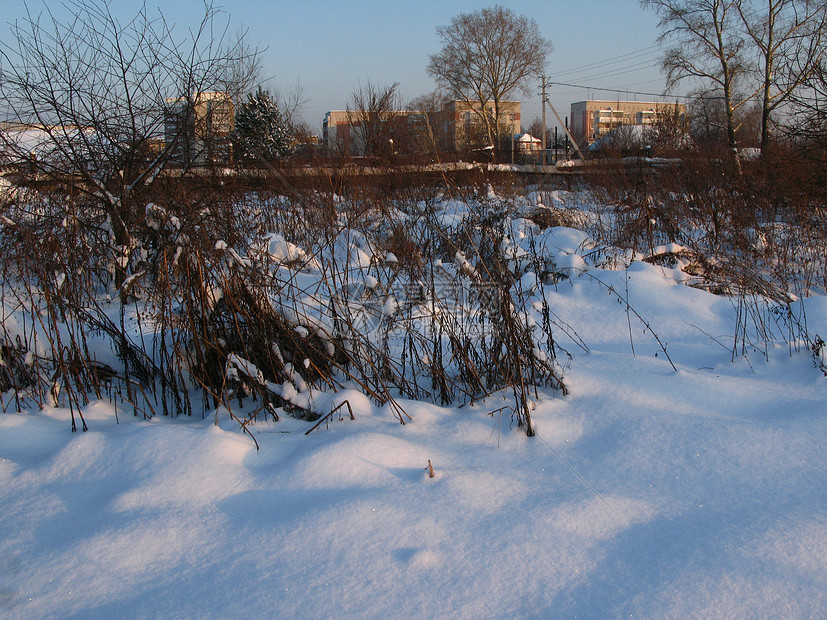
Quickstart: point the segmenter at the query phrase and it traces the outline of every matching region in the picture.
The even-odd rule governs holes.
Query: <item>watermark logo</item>
[[[462,325],[462,332],[467,335],[481,335],[491,330],[491,321],[502,315],[500,311],[505,300],[509,299],[503,286],[487,283],[437,283],[431,288],[421,283],[394,283],[386,288],[360,286],[350,287],[350,297],[339,304],[343,319],[354,332],[365,335],[400,335],[411,331],[431,337],[447,325]]]

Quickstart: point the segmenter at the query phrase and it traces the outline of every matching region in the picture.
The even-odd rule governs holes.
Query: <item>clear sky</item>
[[[325,111],[346,108],[355,90],[367,81],[382,86],[398,82],[403,103],[435,88],[425,69],[429,55],[440,50],[436,27],[448,24],[454,15],[490,6],[496,3],[467,0],[414,0],[410,2],[362,0],[218,0],[214,3],[230,15],[233,28],[248,28],[251,42],[267,50],[264,54],[264,73],[273,79],[267,85],[286,92],[300,86],[303,93],[302,118],[319,132]],[[590,89],[551,85],[551,102],[562,116],[568,115],[570,103],[584,99],[632,99],[636,96],[596,90],[600,88],[661,93],[665,83],[658,68],[657,17],[639,7],[637,0],[526,0],[499,3],[536,20],[543,36],[551,40],[555,48],[548,58],[547,75],[554,81],[594,87]],[[179,28],[194,24],[203,13],[203,0],[146,1],[149,7],[161,6],[165,16]],[[527,127],[540,113],[540,96],[518,96],[523,102],[523,124]],[[6,23],[24,14],[22,0],[5,0],[3,13]],[[141,0],[112,0],[114,9],[125,16],[135,13]],[[34,13],[42,6],[38,0],[28,0]],[[46,5],[60,11],[58,0],[47,0]],[[546,121],[550,127],[556,124],[549,110]],[[532,86],[532,93],[540,93],[539,79]],[[638,101],[653,98],[638,94]],[[0,36],[8,40],[7,27]]]

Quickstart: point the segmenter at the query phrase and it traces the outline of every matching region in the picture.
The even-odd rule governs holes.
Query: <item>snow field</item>
[[[825,606],[827,498],[820,490],[825,460],[824,381],[807,355],[773,349],[771,359],[731,364],[719,344],[697,337],[686,321],[725,333],[730,309],[712,295],[669,284],[648,267],[630,272],[632,292],[646,286],[647,314],[670,344],[679,372],[651,354],[643,334],[631,355],[624,310],[601,287],[584,280],[557,286],[554,309],[586,335],[592,351],[578,354],[567,375],[572,392],[565,398],[543,393],[534,412],[539,437],[529,438],[512,426],[499,398],[455,409],[402,400],[413,421],[404,426],[356,392],[346,393],[357,420],[335,418],[306,437],[310,423],[287,419],[254,427],[261,452],[227,420],[137,421],[123,410],[116,425],[111,405],[96,401],[84,412],[93,430],[70,435],[64,409],[0,416],[0,445],[4,522],[1,544],[5,612],[15,617],[239,617],[592,617],[631,614],[647,617],[818,616]],[[682,321],[671,317],[673,307],[682,307]],[[435,467],[435,478],[428,479],[427,460]]]
[[[685,286],[683,272],[638,262],[616,272],[596,268],[588,255],[593,245],[585,234],[568,228],[553,228],[535,237],[536,246],[568,277],[545,283],[529,268],[520,281],[535,323],[544,297],[559,324],[552,332],[573,358],[566,363],[567,396],[540,388],[532,415],[538,436],[530,438],[512,422],[508,390],[472,404],[444,406],[399,399],[411,422],[401,426],[388,405],[379,406],[354,389],[301,395],[318,411],[329,411],[347,400],[356,418],[336,415],[305,437],[312,424],[283,415],[280,421],[251,425],[261,451],[225,413],[143,421],[122,405],[96,400],[83,410],[90,432],[68,433],[69,410],[53,408],[0,415],[0,618],[219,618],[620,617],[822,617],[827,606],[827,506],[822,477],[827,461],[826,381],[806,349],[756,343],[733,362],[738,310],[731,300]],[[361,269],[376,259],[369,241],[356,234],[335,244],[356,285],[377,286]],[[302,250],[273,235],[263,248],[279,266],[307,259]],[[827,335],[827,298],[805,299],[809,332]],[[309,307],[319,309],[311,266],[292,279]],[[521,220],[511,226],[514,246],[523,250],[531,226]],[[677,370],[673,370],[655,336],[664,344]],[[461,209],[441,215],[449,224]]]

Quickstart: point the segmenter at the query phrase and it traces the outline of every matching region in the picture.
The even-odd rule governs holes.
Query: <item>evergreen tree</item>
[[[235,116],[235,134],[236,152],[242,159],[259,159],[272,160],[286,155],[290,151],[289,134],[278,104],[267,91],[260,87],[255,93],[248,94],[247,100],[240,105]]]

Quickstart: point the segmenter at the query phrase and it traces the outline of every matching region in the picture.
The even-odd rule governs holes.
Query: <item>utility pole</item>
[[[556,164],[558,160],[558,143],[559,145],[558,136],[558,127],[556,124],[554,134],[554,153],[553,162],[556,166]]]
[[[546,76],[542,75],[542,97],[541,101],[542,113],[542,139],[541,162],[544,166],[547,162],[546,149],[547,148],[546,131],[546,104],[547,100],[546,85]]]
[[[568,127],[568,117],[565,122],[564,122],[551,102],[550,102],[546,92],[546,77],[545,74],[542,78],[542,96],[543,100],[542,104],[543,110],[543,148],[545,152],[546,143],[545,120],[545,107],[547,103],[556,118],[558,123],[563,127],[567,137],[567,141],[569,140],[578,154],[581,160],[585,160],[585,159],[576,141],[571,134]],[[554,82],[548,82],[548,84],[554,84]],[[568,146],[566,152],[568,156]]]

